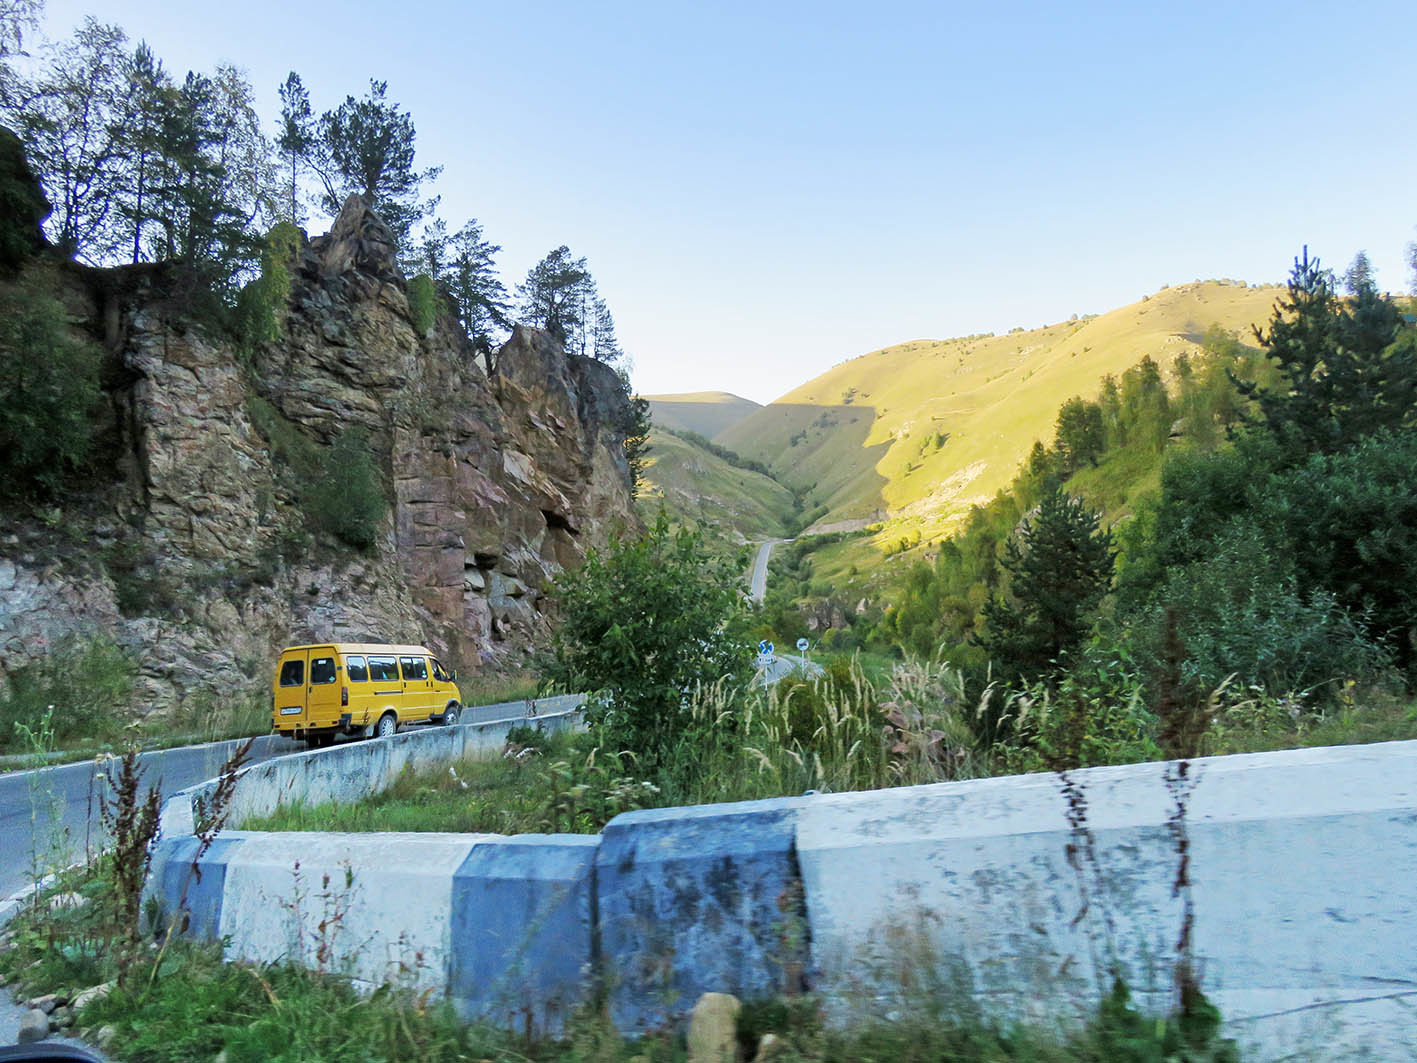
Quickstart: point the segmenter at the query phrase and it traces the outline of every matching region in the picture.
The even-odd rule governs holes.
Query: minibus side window
[[[348,678],[350,682],[364,682],[368,680],[369,674],[364,656],[349,656],[346,660]]]
[[[426,659],[421,657],[401,657],[400,661],[402,665],[405,680],[416,681],[422,681],[428,678]]]
[[[301,659],[292,659],[284,662],[281,669],[280,678],[280,685],[284,687],[302,686],[304,682],[304,671],[305,661]]]
[[[369,663],[371,678],[377,682],[397,682],[399,678],[397,667],[396,658],[391,656],[370,656]]]
[[[330,657],[312,659],[310,671],[310,680],[312,685],[322,685],[334,683],[336,679],[336,671],[334,659]]]
[[[433,658],[431,662],[433,674],[436,680],[440,682],[451,682],[451,678],[437,659]]]

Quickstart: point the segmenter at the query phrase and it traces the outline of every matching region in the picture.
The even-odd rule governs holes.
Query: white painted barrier
[[[390,976],[448,994],[465,1014],[507,1022],[550,1030],[602,977],[612,1017],[628,1033],[683,1018],[702,990],[760,996],[805,982],[823,994],[838,1022],[864,1010],[877,1017],[910,1004],[902,985],[919,973],[1000,1018],[1051,1021],[1094,1008],[1114,960],[1141,1001],[1164,1013],[1180,924],[1174,794],[1162,763],[1075,772],[1086,806],[1087,835],[1075,832],[1056,776],[1034,775],[878,791],[630,813],[616,818],[601,836],[226,835],[206,860],[192,925],[212,938],[226,935],[231,954],[263,959],[304,956],[328,904],[342,905],[337,943],[322,960],[370,983]],[[1317,1058],[1417,1058],[1411,1018],[1417,1006],[1417,741],[1205,759],[1193,762],[1186,832],[1196,913],[1194,947],[1206,989],[1252,1060],[1278,1060],[1318,1045]],[[194,842],[166,841],[154,887],[171,902]],[[294,767],[266,783],[275,793],[300,778],[313,794],[350,784]],[[377,778],[400,760],[391,751],[364,779]]]

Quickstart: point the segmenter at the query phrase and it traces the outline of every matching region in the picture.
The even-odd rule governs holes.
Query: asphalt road
[[[81,859],[87,846],[98,844],[98,777],[108,769],[93,760],[65,765],[0,775],[0,902],[32,882],[37,858],[41,871]],[[163,797],[216,776],[240,741],[235,740],[143,753],[144,785],[158,785]],[[485,722],[526,716],[526,701],[518,701],[464,709],[463,722]],[[306,748],[304,743],[272,735],[257,737],[249,763],[257,763]],[[555,711],[566,698],[550,698],[540,702],[541,711]]]
[[[756,557],[750,581],[750,599],[755,602],[761,602],[765,595],[769,561],[771,552],[774,546],[791,540],[773,539],[762,544]]]

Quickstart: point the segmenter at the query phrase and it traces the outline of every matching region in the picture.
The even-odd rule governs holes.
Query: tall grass
[[[968,701],[961,672],[939,661],[900,661],[883,681],[871,683],[857,658],[833,663],[816,679],[789,679],[767,689],[734,690],[721,683],[699,687],[691,701],[693,723],[658,782],[674,803],[705,803],[817,792],[862,790],[974,777],[990,772],[990,759],[977,750],[970,719],[980,708]]]

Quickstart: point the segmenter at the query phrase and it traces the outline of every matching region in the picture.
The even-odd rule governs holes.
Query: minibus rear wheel
[[[386,713],[379,720],[376,726],[375,733],[375,738],[385,738],[393,736],[396,733],[398,725],[396,716],[392,713]]]

